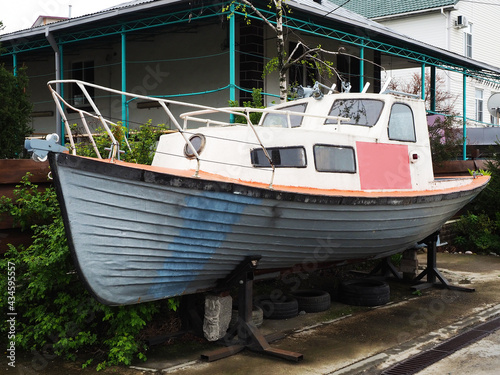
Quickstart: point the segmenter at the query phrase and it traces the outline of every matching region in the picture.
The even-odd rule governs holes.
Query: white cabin
[[[430,189],[434,180],[425,108],[422,100],[401,95],[358,93],[325,95],[318,99],[311,97],[281,104],[265,110],[257,127],[247,124],[231,124],[213,120],[201,120],[200,115],[207,115],[208,111],[191,112],[180,116],[185,120],[184,131],[163,135],[159,142],[153,165],[184,170],[201,171],[248,183],[258,183],[276,186],[355,191],[405,191]],[[184,139],[190,139],[193,147],[199,155],[199,164],[192,149]],[[206,127],[192,128],[193,121],[206,123]],[[274,173],[269,160],[262,147],[263,145],[274,166]]]

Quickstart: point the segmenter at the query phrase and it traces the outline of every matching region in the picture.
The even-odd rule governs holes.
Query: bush
[[[262,89],[253,88],[252,93],[252,101],[243,102],[243,107],[263,109],[264,108],[263,104],[262,93]],[[262,112],[250,112],[249,117],[253,125],[257,125],[262,117]],[[246,124],[247,122],[246,118],[242,116],[236,116],[234,122],[239,123]],[[229,103],[230,107],[239,107],[239,102],[230,100]]]
[[[460,155],[461,149],[461,145],[463,141],[460,128],[456,122],[454,116],[448,116],[443,119],[436,118],[435,122],[428,127],[430,144],[433,164],[434,163],[438,164],[448,160],[455,160]]]
[[[120,150],[125,151],[120,157],[121,160],[130,162],[151,165],[159,138],[168,128],[165,124],[153,125],[151,119],[148,122],[140,126],[138,130],[131,131],[128,140],[125,138],[126,128],[118,123],[118,125],[112,128],[113,135],[120,145]],[[108,157],[109,152],[104,149],[110,147],[111,141],[108,135],[103,128],[96,129],[97,135],[94,135],[94,140],[101,156],[104,158]],[[83,156],[96,157],[97,155],[91,144],[87,142],[76,143],[77,154]],[[72,132],[78,133],[77,125],[72,125]]]
[[[468,211],[475,213],[485,213],[491,220],[496,220],[497,213],[500,212],[500,154],[495,153],[492,160],[488,161],[487,165],[487,169],[491,176],[489,184],[467,207]]]
[[[107,353],[107,360],[97,366],[103,367],[108,364],[129,364],[135,356],[144,359],[144,345],[134,339],[139,332],[158,310],[157,305],[150,304],[122,307],[109,307],[96,302],[84,288],[75,271],[67,245],[65,233],[54,189],[50,188],[41,192],[25,177],[14,193],[15,201],[3,198],[2,203],[2,211],[7,211],[25,228],[35,217],[33,244],[25,249],[17,249],[9,244],[9,250],[0,262],[0,269],[7,274],[7,266],[14,264],[16,277],[15,310],[18,314],[16,322],[16,346],[29,351],[35,350],[49,352],[75,360],[77,350],[94,348],[102,354]],[[6,278],[1,278],[0,283],[2,290],[7,291]],[[7,298],[2,298],[1,307],[7,309]],[[6,332],[5,320],[1,332]]]
[[[467,215],[463,215],[455,224],[456,236],[453,243],[464,251],[469,251],[481,253],[487,253],[494,252],[500,255],[500,237],[497,233],[500,228],[500,213],[496,213],[496,218],[494,221],[484,213],[478,214],[469,213]]]
[[[32,134],[33,130],[30,124],[32,105],[30,101],[27,89],[28,85],[28,79],[25,68],[18,69],[16,76],[0,64],[0,158],[20,158],[24,149],[24,141],[26,137]]]
[[[32,245],[26,248],[17,248],[9,244],[9,250],[0,261],[0,272],[6,276],[9,268],[15,266],[15,303],[8,299],[8,277],[0,278],[0,286],[4,294],[0,302],[0,307],[5,311],[11,306],[17,312],[16,321],[16,347],[28,351],[41,353],[45,356],[57,355],[73,360],[77,360],[77,352],[92,352],[92,359],[84,363],[85,367],[96,358],[98,370],[110,365],[122,364],[129,365],[134,359],[145,360],[146,345],[139,340],[139,333],[153,318],[162,305],[158,303],[147,303],[129,306],[111,307],[100,304],[85,289],[75,270],[67,244],[65,232],[55,192],[53,188],[40,191],[37,186],[31,183],[28,174],[15,189],[13,200],[3,197],[0,202],[0,212],[8,212],[23,229],[31,227],[34,232]],[[8,325],[4,319],[0,328],[3,338],[7,339]],[[172,309],[177,309],[177,299],[171,299],[164,304]]]

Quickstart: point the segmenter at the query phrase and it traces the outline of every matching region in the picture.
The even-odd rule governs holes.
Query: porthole
[[[198,133],[191,136],[189,140],[192,145],[198,154],[199,156],[201,152],[202,152],[204,148],[206,143],[206,139],[204,135]],[[192,149],[188,143],[187,142],[184,148],[184,153],[186,157],[190,159],[195,158],[195,154]]]

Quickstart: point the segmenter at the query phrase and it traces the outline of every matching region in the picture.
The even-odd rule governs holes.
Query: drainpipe
[[[59,47],[53,35],[50,31],[48,25],[45,30],[45,36],[52,48],[54,52],[55,56],[55,79],[61,79],[61,63],[62,59]],[[56,109],[56,133],[58,134],[61,144],[64,145],[64,131],[60,113]],[[58,82],[56,85],[56,91],[62,96],[61,86]]]

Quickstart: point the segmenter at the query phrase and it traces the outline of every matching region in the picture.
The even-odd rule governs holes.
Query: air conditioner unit
[[[466,17],[461,15],[459,16],[458,16],[456,21],[455,22],[455,26],[458,28],[464,28],[468,26],[468,21]]]

